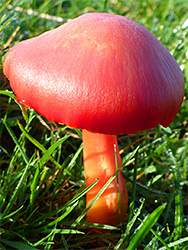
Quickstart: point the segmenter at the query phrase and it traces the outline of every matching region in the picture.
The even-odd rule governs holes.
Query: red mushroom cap
[[[23,41],[11,48],[4,62],[4,73],[9,78],[11,87],[20,101],[34,109],[49,120],[63,123],[69,126],[96,132],[110,134],[130,134],[152,128],[159,124],[167,127],[174,118],[182,103],[184,94],[184,80],[183,75],[176,61],[162,44],[146,29],[132,20],[121,16],[102,13],[92,13],[83,15],[53,30],[47,32],[37,37]]]

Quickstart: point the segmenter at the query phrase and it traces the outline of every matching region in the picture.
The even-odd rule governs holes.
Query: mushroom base
[[[117,170],[116,167],[117,164],[118,169],[121,165],[121,160],[118,147],[117,140],[117,136],[111,136],[103,134],[88,132],[87,130],[83,130],[83,151],[84,167],[86,182],[87,187],[92,184],[95,180],[99,179],[99,182],[87,193],[86,198],[86,206],[88,206],[108,180],[112,177]],[[112,225],[116,226],[125,220],[127,206],[128,204],[128,196],[125,181],[120,171],[118,175],[118,181],[116,177],[108,186],[102,194],[92,206],[87,213],[87,219],[89,222],[103,224]],[[116,146],[117,160],[116,164],[115,150]],[[119,198],[117,197],[119,192]]]

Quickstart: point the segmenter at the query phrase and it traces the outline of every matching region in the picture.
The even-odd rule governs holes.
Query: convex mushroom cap
[[[49,120],[63,123],[69,126],[100,133],[113,134],[130,134],[152,128],[159,124],[167,127],[174,118],[182,103],[184,94],[184,80],[183,75],[176,61],[162,44],[146,29],[132,20],[121,16],[102,13],[91,13],[80,16],[57,28],[34,38],[23,41],[11,48],[4,62],[4,72],[9,80],[12,88],[19,100],[37,111]]]

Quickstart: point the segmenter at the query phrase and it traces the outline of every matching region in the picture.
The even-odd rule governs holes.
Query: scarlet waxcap
[[[162,44],[146,29],[132,20],[121,16],[103,13],[91,13],[82,15],[55,29],[47,32],[37,37],[20,42],[10,49],[4,62],[4,73],[10,81],[11,87],[19,100],[35,110],[48,119],[52,121],[63,123],[71,127],[86,129],[93,132],[112,134],[133,134],[139,131],[153,128],[159,124],[167,127],[174,118],[182,103],[184,94],[184,80],[183,75],[176,61]]]

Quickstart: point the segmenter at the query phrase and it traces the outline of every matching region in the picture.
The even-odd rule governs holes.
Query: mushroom
[[[87,193],[86,202],[87,207],[103,186],[122,164],[118,149],[117,134],[131,134],[153,128],[160,124],[166,127],[172,122],[182,103],[184,94],[184,80],[183,75],[176,61],[162,44],[146,29],[131,19],[121,16],[104,13],[89,13],[76,18],[61,26],[36,37],[21,42],[12,47],[6,57],[3,65],[4,73],[10,81],[10,85],[20,101],[33,109],[51,121],[63,123],[71,127],[83,129],[83,155],[86,186],[90,186],[98,178],[98,183]],[[88,211],[87,216],[88,221],[104,224],[116,225],[120,223],[120,217],[124,222],[128,200],[125,181],[120,171],[117,178],[112,181],[102,194]],[[121,211],[121,217],[118,212]]]

